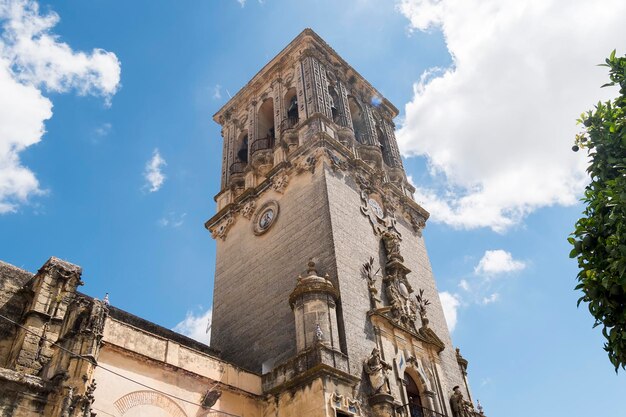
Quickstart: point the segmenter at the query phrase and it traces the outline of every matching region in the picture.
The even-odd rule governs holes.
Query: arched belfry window
[[[243,130],[239,136],[238,143],[237,158],[239,162],[248,163],[248,145],[249,147],[248,138],[248,134],[247,130]]]
[[[235,149],[236,151],[235,159],[230,168],[230,174],[239,174],[243,173],[246,166],[248,162],[248,134],[247,130],[243,130],[239,135],[237,141]]]
[[[272,98],[266,98],[259,108],[258,113],[257,136],[254,142],[251,146],[251,154],[254,154],[257,150],[271,149],[274,144],[275,135],[274,116],[274,106]]]
[[[283,122],[284,125],[283,128],[290,128],[294,127],[298,124],[299,120],[299,113],[298,106],[297,93],[296,89],[292,87],[287,92],[284,97],[285,108],[285,112],[287,117]]]
[[[352,118],[353,128],[355,136],[358,142],[364,143],[366,142],[365,133],[366,132],[362,109],[358,102],[351,95],[348,98],[349,107]]]
[[[407,394],[407,405],[409,409],[410,417],[425,417],[424,410],[422,403],[421,396],[419,389],[416,383],[408,373],[404,373],[404,381]]]

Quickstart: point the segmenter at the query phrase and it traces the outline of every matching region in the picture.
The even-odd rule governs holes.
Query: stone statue
[[[364,363],[364,370],[369,377],[370,383],[375,394],[382,393],[390,393],[389,383],[387,375],[387,372],[393,368],[381,358],[379,348],[374,348],[369,358]]]
[[[463,404],[464,403],[463,396],[458,385],[453,388],[453,393],[450,399],[450,405],[452,413],[452,417],[465,417],[465,412]]]
[[[453,389],[453,393],[450,398],[450,404],[452,412],[452,417],[471,417],[475,415],[475,412],[472,403],[464,399],[459,386],[455,386]]]
[[[400,254],[400,240],[397,234],[387,231],[382,232],[382,237],[387,257],[390,260],[402,260],[402,256]]]

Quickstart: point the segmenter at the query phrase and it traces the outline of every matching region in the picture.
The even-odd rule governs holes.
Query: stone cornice
[[[411,222],[416,230],[423,227],[430,214],[410,197],[403,195],[401,190],[394,184],[386,181],[384,172],[379,172],[357,157],[353,149],[350,149],[324,132],[317,132],[309,141],[290,153],[287,160],[276,165],[266,174],[266,178],[255,187],[246,190],[205,222],[205,228],[213,232],[217,226],[230,216],[234,219],[249,200],[257,198],[267,190],[272,188],[272,184],[280,177],[301,174],[304,170],[299,169],[298,162],[310,156],[324,160],[331,169],[345,171],[354,177],[357,182],[361,179],[374,179],[366,186],[369,190],[388,195],[393,195],[396,201],[394,209],[400,211],[404,210],[410,214]],[[225,192],[230,190],[226,189],[216,195],[215,200]],[[326,118],[322,114],[311,118]],[[418,217],[414,222],[413,217]]]

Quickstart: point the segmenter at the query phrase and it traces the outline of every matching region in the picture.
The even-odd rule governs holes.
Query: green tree
[[[608,67],[610,82],[601,87],[619,86],[619,96],[613,100],[597,104],[594,109],[582,114],[578,122],[584,126],[581,134],[577,134],[573,150],[586,149],[590,162],[587,171],[591,180],[585,191],[583,202],[587,204],[582,216],[576,223],[575,230],[568,240],[574,247],[570,254],[570,258],[577,258],[579,269],[577,290],[583,291],[578,303],[586,302],[590,312],[596,321],[595,326],[603,325],[602,333],[606,339],[604,347],[617,373],[619,366],[626,370],[626,56],[616,58],[614,50],[602,66]]]

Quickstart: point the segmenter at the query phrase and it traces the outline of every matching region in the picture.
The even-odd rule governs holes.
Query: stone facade
[[[276,415],[292,416],[290,409],[313,410],[320,415],[455,415],[475,415],[466,376],[467,363],[453,348],[422,235],[429,214],[412,199],[413,188],[407,181],[395,139],[393,119],[399,111],[312,31],[307,29],[273,59],[213,117],[222,127],[224,146],[222,188],[216,197],[218,212],[205,224],[217,241],[212,344],[229,360],[263,375],[263,390],[278,395]],[[318,288],[303,299],[293,296],[312,282],[333,287],[336,296]],[[352,405],[348,409],[332,408],[334,395]],[[309,258],[319,276],[302,271]],[[310,403],[312,397],[318,398],[317,408]],[[364,367],[368,360],[381,365]],[[267,109],[272,109],[273,118],[267,118]],[[335,391],[326,391],[331,380]],[[270,201],[275,210],[265,209]],[[282,397],[288,390],[289,402]],[[372,384],[384,380],[380,387]]]
[[[394,135],[395,108],[309,28],[305,30],[269,63],[215,115],[224,139],[221,189],[216,198],[218,211],[205,225],[217,243],[217,251],[211,347],[205,345],[76,291],[81,282],[81,267],[51,257],[35,275],[0,262],[0,416],[115,417],[194,417],[213,416],[270,417],[314,416],[325,417],[480,417],[483,411],[473,409],[467,378],[467,361],[453,347],[421,233],[429,214],[412,199],[413,188],[407,181]]]
[[[261,377],[221,360],[215,350],[201,343],[142,319],[78,292],[75,287],[80,284],[81,268],[52,257],[35,275],[0,261],[0,372],[0,416],[5,417],[91,417],[95,416],[140,417],[148,415],[160,417],[241,416],[262,417],[265,404],[261,388]]]

